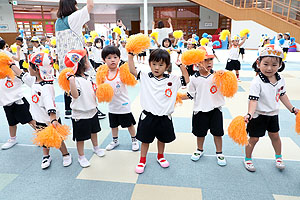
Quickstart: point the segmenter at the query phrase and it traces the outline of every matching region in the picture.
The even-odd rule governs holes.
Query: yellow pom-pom
[[[29,67],[29,62],[28,64],[25,60],[22,65],[24,67],[22,68],[28,69]]]
[[[228,30],[223,30],[220,34],[220,35],[219,39],[223,41],[225,41],[228,36],[230,35],[230,31]]]
[[[240,31],[240,36],[242,39],[245,35],[246,37],[248,33],[249,35],[250,31],[249,29],[242,29],[244,30]]]
[[[158,32],[152,32],[150,35],[153,39],[154,37],[157,42],[158,38]]]
[[[205,38],[202,38],[200,41],[201,46],[205,46],[209,43],[209,39]]]
[[[73,74],[73,72],[72,68],[66,68],[63,70],[62,71],[59,76],[58,81],[59,86],[65,91],[68,92],[70,91],[70,83],[68,79],[67,81],[67,73]]]
[[[233,72],[229,71],[224,72],[222,71],[217,71],[214,75],[214,81],[216,85],[220,90],[221,94],[226,97],[232,97],[237,93],[238,89],[238,84],[236,76]]]
[[[9,68],[11,61],[12,63],[12,60],[8,55],[3,52],[0,52],[0,79],[5,79],[3,78],[10,77],[12,79],[14,79],[14,73],[10,67]]]
[[[134,86],[138,83],[137,82],[135,78],[130,72],[129,68],[128,63],[126,63],[121,66],[120,67],[120,80],[126,85],[130,86]]]
[[[99,37],[98,33],[95,31],[91,31],[90,34],[93,39],[96,39],[94,38]]]
[[[115,27],[113,30],[113,32],[118,33],[116,34],[121,35],[121,29],[119,27]]]
[[[11,48],[12,53],[17,53],[17,44],[15,42],[12,46],[11,44],[10,50]]]
[[[174,38],[176,39],[180,39],[183,35],[183,31],[179,30],[178,31],[174,31],[173,34]]]
[[[53,66],[54,69],[58,71],[59,71],[59,65],[56,63],[54,63]]]
[[[300,136],[300,112],[298,112],[298,114],[296,116],[296,129],[295,127],[296,134],[297,132]]]
[[[50,43],[52,46],[56,46],[56,38],[54,37],[52,37],[50,41]]]
[[[183,93],[179,93],[178,91],[176,98],[175,107],[177,105],[181,105],[183,103],[182,98],[187,95]]]
[[[110,102],[112,99],[114,95],[114,91],[110,84],[106,83],[105,83],[98,85],[98,87],[96,93],[97,98],[99,103],[104,102]]]
[[[99,85],[104,83],[106,79],[107,74],[108,76],[108,71],[109,69],[107,65],[105,64],[103,65],[102,65],[97,69],[96,78],[96,84]]]
[[[244,117],[240,116],[239,116],[235,118],[234,118],[230,124],[228,128],[228,136],[236,143],[243,146],[246,145],[248,145],[248,138],[246,130],[246,124],[244,120]]]
[[[204,60],[206,53],[204,50],[196,49],[192,49],[187,51],[182,54],[181,60],[184,65],[188,65],[197,64]]]
[[[70,128],[66,125],[59,125],[55,128],[51,125],[43,129],[39,130],[38,130],[33,134],[37,136],[33,139],[33,143],[39,146],[45,146],[49,148],[52,147],[59,149],[61,146],[62,141],[65,140],[70,133]]]
[[[46,48],[41,51],[48,54],[49,54],[49,49]]]
[[[134,54],[138,54],[145,50],[146,49],[150,47],[150,38],[146,35],[140,33],[140,34],[133,35],[129,37],[127,41],[126,48],[127,52],[134,53]]]
[[[284,56],[283,61],[285,61],[287,56],[287,54],[288,53],[284,52]]]

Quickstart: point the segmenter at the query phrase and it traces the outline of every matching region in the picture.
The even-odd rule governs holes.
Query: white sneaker
[[[105,150],[103,149],[98,148],[95,150],[94,148],[93,151],[97,156],[102,157],[105,155]]]
[[[216,158],[217,156],[217,162],[219,166],[226,166],[227,163],[224,155],[222,154],[217,154]]]
[[[51,164],[52,159],[50,156],[46,158],[43,158],[41,166],[42,169],[47,169]]]
[[[119,141],[116,142],[112,141],[111,143],[106,146],[106,150],[108,150],[108,151],[112,150],[119,145]]]
[[[72,163],[72,158],[70,153],[69,155],[65,156],[63,156],[63,166],[66,167],[70,166]]]
[[[138,151],[139,149],[139,145],[138,141],[134,141],[133,143],[132,141],[132,151]]]
[[[193,161],[197,161],[201,158],[199,157],[202,157],[204,153],[205,152],[197,150],[192,154],[191,159]]]
[[[78,157],[78,161],[82,168],[85,168],[90,166],[91,165],[90,162],[85,158],[87,157],[85,157],[81,159],[79,158]]]
[[[247,160],[249,161],[244,161],[244,165],[247,170],[251,172],[255,172],[256,170],[256,169],[253,164],[252,160]]]
[[[4,144],[3,144],[1,148],[3,149],[1,150],[6,150],[12,147],[17,144],[17,140],[15,139],[10,139]]]
[[[276,167],[281,170],[284,170],[285,168],[285,164],[283,162],[282,158],[277,158],[276,161]]]

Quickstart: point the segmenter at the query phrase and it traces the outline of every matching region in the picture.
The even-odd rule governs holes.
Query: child
[[[282,33],[278,33],[277,36],[277,38],[275,40],[275,45],[280,46],[281,46],[280,42],[278,41],[283,38],[283,34]]]
[[[285,38],[283,45],[281,45],[282,48],[284,53],[288,53],[289,47],[291,43],[290,38],[290,33],[288,32],[287,31],[284,35],[284,40]]]
[[[182,53],[188,50],[195,49],[197,48],[197,41],[195,39],[191,38],[189,40],[188,38],[187,44],[187,48],[182,50],[181,53]],[[189,76],[190,76],[194,75],[197,70],[198,72],[198,69],[196,69],[195,65],[187,65],[186,68],[188,72]]]
[[[235,70],[236,71],[236,75],[239,82],[241,81],[239,77],[239,70],[241,69],[241,65],[238,59],[239,57],[239,51],[240,47],[244,44],[247,38],[246,36],[243,38],[241,42],[239,42],[239,38],[237,35],[235,36],[231,39],[231,35],[228,36],[229,44],[229,57],[226,66],[226,70],[233,71],[231,70]]]
[[[126,43],[126,39],[123,39],[120,41],[121,45],[119,47],[120,52],[121,54],[121,58],[120,56],[121,60],[121,61],[126,62],[128,61],[128,56],[126,48],[125,49]]]
[[[106,77],[105,83],[109,83],[114,90],[114,95],[112,100],[109,104],[109,119],[110,127],[112,130],[112,134],[113,140],[108,146],[107,144],[106,150],[111,150],[119,145],[118,136],[118,127],[127,128],[131,136],[132,142],[132,150],[136,152],[139,148],[139,145],[136,139],[136,134],[134,126],[136,123],[131,111],[130,99],[129,99],[126,85],[121,81],[120,76],[119,69],[118,65],[120,61],[120,52],[118,48],[114,46],[106,46],[102,52],[102,57],[104,61],[108,67],[108,73]]]
[[[96,38],[94,42],[94,46],[92,47],[92,51],[93,57],[95,71],[100,65],[104,64],[103,63],[101,58],[101,54],[103,47],[103,40],[100,38]]]
[[[88,58],[90,62],[93,67],[94,68],[95,68],[94,55],[92,49],[93,51],[93,44],[92,40],[93,40],[91,37],[87,39],[86,42],[86,48],[88,51]]]
[[[85,74],[86,71],[88,71],[90,66],[88,61],[87,52],[84,50],[70,50],[65,57],[65,63],[66,67],[72,68],[75,75],[71,74],[68,75],[68,79],[70,82],[70,94],[72,98],[71,108],[72,110],[73,139],[77,144],[77,149],[79,156],[78,161],[81,167],[85,168],[90,166],[90,162],[86,158],[84,154],[84,141],[91,139],[93,146],[93,150],[96,155],[100,157],[105,156],[105,151],[98,147],[97,134],[101,129],[97,114],[98,112],[95,92],[96,86],[92,81],[90,77]]]
[[[164,72],[170,67],[170,55],[167,51],[160,49],[156,49],[150,54],[149,63],[151,71],[144,69],[136,69],[133,60],[133,55],[129,53],[128,60],[130,71],[140,82],[141,91],[140,96],[141,100],[142,112],[139,121],[136,138],[142,142],[141,149],[141,157],[139,162],[135,169],[136,173],[143,173],[146,165],[146,157],[150,142],[151,144],[156,137],[157,139],[158,153],[157,160],[161,167],[165,168],[169,166],[169,162],[164,157],[163,152],[164,154],[165,143],[169,143],[175,140],[175,135],[171,115],[174,110],[177,92],[181,86],[185,86],[189,81],[189,76],[186,69],[182,64],[180,68],[183,76],[169,75]]]
[[[257,65],[260,70],[259,76],[256,76],[253,80],[250,87],[248,113],[244,118],[245,122],[248,123],[247,127],[247,131],[250,137],[249,143],[246,147],[246,155],[244,163],[245,168],[251,172],[257,171],[256,170],[252,162],[252,153],[254,148],[260,137],[264,137],[266,130],[272,142],[275,153],[276,167],[282,171],[285,167],[282,159],[281,150],[281,142],[279,134],[279,124],[278,117],[280,105],[279,99],[283,103],[290,112],[296,114],[300,111],[298,109],[292,106],[286,93],[284,78],[278,74],[278,72],[282,66],[282,60],[284,57],[282,49],[278,46],[274,45],[269,45],[262,50],[257,61]]]
[[[17,37],[16,40],[16,44],[21,47],[20,54],[20,59],[19,63],[20,69],[24,69],[22,70],[26,71],[28,70],[23,67],[23,63],[26,62],[28,63],[28,57],[27,59],[28,52],[27,45],[22,41],[24,41],[22,37]]]
[[[212,39],[213,39],[212,35],[208,35],[207,38],[208,40],[209,38],[209,43],[206,45],[210,48],[211,48],[215,58],[218,60],[219,63],[220,61],[217,56],[216,57],[215,50],[213,48],[213,44]],[[242,50],[242,49],[241,47],[240,50],[240,54]],[[242,55],[242,60],[243,58],[243,53]]]
[[[2,145],[1,149],[5,150],[10,148],[17,144],[16,136],[17,128],[17,124],[21,123],[22,124],[29,124],[34,127],[35,124],[29,111],[29,104],[23,94],[22,87],[22,82],[20,79],[16,78],[13,80],[8,77],[4,79],[0,79],[0,92],[1,96],[0,101],[0,106],[3,106],[9,126],[10,138],[6,143]],[[0,40],[0,52],[6,54],[11,58],[15,57],[10,53],[3,50],[6,44],[4,40]],[[21,49],[18,45],[18,51]]]
[[[53,69],[51,65],[52,61],[51,57],[45,53],[37,53],[29,55],[29,72],[30,74],[22,72],[21,70],[14,65],[12,66],[12,70],[20,77],[23,82],[31,88],[31,92],[32,96],[30,104],[30,112],[33,118],[36,122],[37,129],[46,127],[51,124],[55,127],[58,126],[60,120],[58,116],[58,111],[56,107],[55,100],[55,93],[53,83]],[[72,164],[72,159],[69,153],[63,140],[61,145],[60,150],[63,156],[63,166],[66,167]],[[49,154],[50,148],[43,147],[43,158],[41,166],[42,169],[46,169],[50,166],[52,159]]]
[[[33,46],[33,53],[38,53],[42,52],[45,48],[44,46],[40,44],[40,41],[38,37],[37,36],[33,36],[31,40],[31,42]]]
[[[138,63],[146,64],[145,63],[146,51],[141,52],[143,53],[138,54],[137,61],[138,59]]]
[[[162,44],[160,48],[167,51],[170,55],[172,52],[173,51],[174,51],[178,53],[182,52],[178,49],[175,49],[175,44],[174,46],[169,38],[164,38],[162,42]],[[167,68],[167,71],[170,75],[172,71],[172,64],[169,64],[171,65]]]
[[[203,154],[203,147],[204,141],[208,131],[214,136],[214,140],[216,148],[216,156],[218,165],[222,166],[226,166],[226,160],[222,152],[222,137],[224,134],[223,125],[222,106],[224,106],[225,102],[224,96],[223,96],[214,83],[213,76],[213,63],[214,55],[210,47],[206,47],[199,47],[206,52],[205,60],[199,63],[199,71],[196,72],[194,76],[191,77],[187,95],[184,99],[190,99],[194,100],[193,116],[192,121],[192,130],[193,134],[197,137],[197,149],[191,157],[191,160],[198,161]]]

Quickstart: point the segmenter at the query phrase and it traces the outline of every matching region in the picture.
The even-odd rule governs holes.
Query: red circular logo
[[[94,82],[92,85],[94,92],[96,92],[97,88],[97,86]]]
[[[172,90],[171,89],[167,89],[165,90],[165,94],[167,97],[171,97],[172,95]]]
[[[39,102],[39,98],[36,94],[32,96],[32,102],[37,103]]]
[[[12,81],[8,80],[7,80],[5,84],[6,87],[8,88],[12,88],[14,86]]]
[[[279,92],[276,96],[276,98],[275,98],[278,103],[280,98],[280,94]]]
[[[210,92],[213,94],[215,94],[217,91],[217,87],[214,85],[210,88]]]

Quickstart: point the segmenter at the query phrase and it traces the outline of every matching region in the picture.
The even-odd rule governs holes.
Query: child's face
[[[119,60],[120,62],[120,57],[117,56],[119,55],[114,54],[110,54],[104,59],[106,60],[104,60],[107,65],[109,69],[116,69],[118,66]]]
[[[150,67],[152,72],[154,76],[158,78],[162,78],[163,77],[163,73],[167,70],[168,67],[166,63],[162,61],[156,62],[158,61],[153,61],[151,62],[150,63]]]
[[[187,45],[187,49],[191,49],[194,48],[193,44],[189,43]]]
[[[101,42],[97,42],[99,43],[96,43],[96,47],[101,48],[102,48]]]
[[[20,40],[16,40],[16,44],[20,46],[22,45],[22,42]]]
[[[278,58],[274,57],[263,57],[261,61],[257,61],[257,65],[260,70],[263,74],[269,78],[270,77],[274,76],[275,74],[278,70],[280,66],[280,64]]]
[[[210,72],[211,69],[213,69],[213,58],[208,58],[206,59],[200,63],[200,66],[204,68],[206,71]]]
[[[208,38],[211,43],[212,39],[213,38]]]
[[[284,35],[284,39],[288,39],[288,35]]]
[[[32,44],[34,47],[38,47],[39,45],[39,43],[37,42],[32,42]]]
[[[87,42],[87,46],[89,47],[93,45],[92,44],[91,42]]]
[[[239,41],[238,40],[234,40],[232,41],[233,45],[237,46],[239,43]]]
[[[167,39],[165,42],[164,40],[164,47],[168,48],[169,46],[170,48],[170,43]]]
[[[277,37],[278,39],[282,39],[282,35],[279,35],[278,33]]]
[[[122,47],[124,47],[125,49],[126,43],[127,42],[121,42]]]

